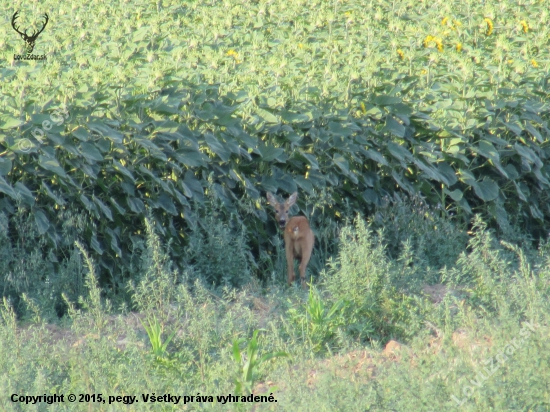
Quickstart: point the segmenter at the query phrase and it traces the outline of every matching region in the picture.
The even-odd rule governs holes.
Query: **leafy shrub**
[[[191,228],[188,240],[188,245],[185,251],[184,266],[194,271],[195,275],[200,276],[206,284],[217,286],[241,286],[250,281],[254,262],[250,249],[245,225],[236,219],[225,220],[222,209],[215,199],[210,199],[210,202],[206,202],[198,213],[200,223]]]
[[[386,204],[378,208],[376,212],[369,220],[373,224],[373,228],[379,228],[384,241],[387,246],[390,256],[395,259],[399,257],[405,252],[404,247],[408,244],[409,252],[413,257],[414,264],[425,273],[430,268],[438,270],[446,265],[452,266],[465,246],[468,239],[466,231],[460,229],[460,225],[450,219],[441,208],[428,205],[423,199],[417,196],[400,198],[397,194],[392,198],[386,199]],[[426,282],[435,282],[437,278],[428,278],[424,276],[422,280]]]
[[[353,226],[347,226],[342,229],[340,240],[340,249],[337,259],[329,263],[329,270],[323,273],[322,282],[330,297],[329,302],[335,303],[341,300],[347,303],[341,313],[346,322],[346,331],[352,339],[360,340],[371,339],[378,340],[393,336],[409,336],[414,333],[415,317],[414,301],[406,296],[392,284],[392,273],[397,271],[396,265],[388,256],[381,237],[375,238],[372,231],[361,218],[357,217]]]
[[[20,316],[26,312],[19,298],[24,294],[40,308],[41,314],[48,319],[64,313],[66,307],[61,295],[63,293],[74,301],[84,291],[84,269],[78,250],[69,242],[79,239],[73,231],[78,224],[79,217],[67,212],[61,213],[64,219],[63,230],[64,236],[60,239],[58,253],[51,248],[47,240],[38,230],[35,218],[26,208],[19,208],[17,213],[9,220],[5,214],[0,214],[0,274],[0,287],[5,297],[9,297],[16,311]]]

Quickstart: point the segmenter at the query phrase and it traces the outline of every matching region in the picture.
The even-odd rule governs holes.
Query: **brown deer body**
[[[300,260],[299,269],[302,286],[305,288],[306,284],[305,275],[307,266],[311,257],[315,238],[313,232],[310,227],[308,219],[303,216],[297,216],[289,218],[289,211],[292,205],[296,202],[298,192],[294,192],[285,202],[281,203],[268,191],[267,196],[268,203],[275,209],[276,219],[280,227],[284,229],[285,250],[288,268],[288,285],[295,281],[294,262],[295,259]]]

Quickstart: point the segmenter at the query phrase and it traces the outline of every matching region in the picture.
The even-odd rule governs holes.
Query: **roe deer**
[[[279,203],[275,197],[268,191],[267,196],[268,203],[275,209],[275,216],[280,228],[284,229],[285,250],[288,268],[288,285],[295,281],[294,263],[294,259],[300,260],[299,269],[302,287],[306,288],[305,277],[306,269],[312,253],[314,242],[314,235],[311,229],[307,218],[303,216],[296,216],[289,218],[289,210],[296,201],[298,192],[294,192],[284,203]]]

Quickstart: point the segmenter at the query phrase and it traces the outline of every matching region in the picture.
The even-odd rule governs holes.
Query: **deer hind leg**
[[[306,279],[305,277],[307,266],[310,260],[312,254],[314,238],[313,239],[312,237],[310,242],[311,246],[310,248],[306,247],[301,251],[302,253],[301,261],[299,267],[301,282],[303,288],[306,288]]]
[[[288,241],[285,240],[285,248],[288,270],[288,284],[290,285],[294,282],[295,278],[294,265],[294,258],[293,247],[292,242]]]

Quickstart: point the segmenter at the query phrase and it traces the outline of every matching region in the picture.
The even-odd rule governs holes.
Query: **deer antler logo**
[[[31,54],[34,49],[35,43],[38,37],[42,32],[46,26],[49,20],[48,13],[44,14],[45,21],[41,29],[37,32],[33,31],[32,35],[27,35],[27,29],[23,32],[19,31],[19,29],[16,25],[16,20],[19,16],[18,15],[19,11],[16,11],[13,16],[11,24],[13,28],[22,38],[26,43],[27,54]]]

